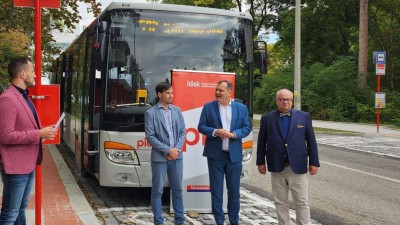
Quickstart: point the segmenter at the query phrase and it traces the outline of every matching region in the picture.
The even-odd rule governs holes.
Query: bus
[[[144,112],[157,102],[157,96],[154,89],[156,84],[162,81],[171,81],[171,69],[222,72],[235,73],[235,100],[241,101],[247,105],[251,118],[253,113],[253,92],[254,54],[255,50],[265,57],[266,45],[253,41],[251,16],[246,13],[218,9],[175,5],[140,3],[111,3],[71,44],[55,61],[51,83],[60,85],[61,112],[65,112],[66,116],[61,126],[62,139],[75,155],[76,166],[82,175],[94,175],[102,186],[127,187],[151,187],[151,171],[150,160],[151,146],[146,142],[144,130]],[[243,150],[243,181],[250,175],[251,167],[252,145],[247,144]],[[252,143],[252,133],[245,141]]]

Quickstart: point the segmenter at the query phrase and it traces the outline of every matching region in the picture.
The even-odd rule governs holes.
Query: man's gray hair
[[[232,91],[232,83],[230,81],[226,80],[220,80],[222,81],[218,81],[217,84],[218,85],[220,85],[222,83],[227,83],[227,89],[231,91]]]

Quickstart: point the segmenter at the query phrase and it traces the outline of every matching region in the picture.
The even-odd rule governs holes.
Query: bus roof
[[[155,10],[162,11],[177,12],[196,13],[214,15],[218,15],[238,17],[247,19],[252,20],[252,16],[248,13],[219,9],[193,6],[183,5],[162,4],[148,3],[131,3],[113,2],[105,8],[101,14],[105,13],[109,10],[118,9],[138,9]]]

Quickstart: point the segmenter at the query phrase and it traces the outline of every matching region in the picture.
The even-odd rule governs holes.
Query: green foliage
[[[30,56],[33,60],[34,42],[34,9],[25,7],[14,7],[13,0],[0,0],[0,86],[6,87],[9,81],[7,71],[7,66],[10,60],[17,56]],[[60,52],[58,48],[53,47],[54,39],[53,41],[52,30],[67,31],[71,31],[79,21],[81,18],[78,11],[78,3],[81,2],[88,3],[90,7],[87,12],[93,12],[94,16],[100,14],[100,4],[95,1],[97,0],[67,0],[61,1],[61,5],[59,9],[41,9],[41,18],[42,50],[43,54],[42,57],[44,64],[52,61],[52,55],[56,55]]]
[[[374,106],[374,100],[375,92],[373,88],[367,90],[362,92],[356,88],[358,80],[357,75],[357,60],[350,57],[341,57],[329,66],[326,66],[321,63],[316,63],[307,68],[302,68],[302,110],[310,112],[314,119],[340,121],[345,121],[371,123],[375,123],[376,113]],[[264,77],[261,87],[255,90],[255,99],[254,108],[256,113],[264,113],[275,109],[275,95],[278,90],[284,88],[291,90],[293,89],[293,66],[276,71],[275,74]],[[400,110],[397,105],[400,105],[400,93],[395,91],[383,90],[386,94],[386,108],[381,110],[381,119],[382,123],[400,125]]]
[[[320,62],[328,65],[334,61],[339,56],[347,56],[352,54],[351,49],[352,45],[358,44],[358,1],[350,0],[327,0],[323,1],[315,0],[306,0],[302,6],[301,13],[301,26],[302,64],[309,66],[315,62]],[[295,28],[295,10],[294,5],[289,5],[282,3],[283,6],[279,7],[277,20],[272,29],[279,33],[280,39],[277,46],[284,49],[288,56],[293,56],[294,52]],[[357,27],[357,29],[352,28]]]
[[[288,90],[293,90],[293,73],[294,75],[293,67],[289,67],[289,68],[278,70],[272,75],[268,75],[264,77],[262,83],[261,87],[255,89],[254,98],[255,98],[254,105],[254,111],[258,113],[264,113],[276,108],[275,103],[275,96],[277,91],[283,88],[290,89]]]
[[[316,62],[320,62],[327,66],[332,64],[338,57],[347,56],[358,58],[359,50],[359,19],[360,0],[302,0],[301,17],[301,54],[302,66],[309,67]],[[382,80],[381,86],[395,91],[400,82],[400,58],[398,53],[400,49],[400,5],[398,0],[389,0],[385,1],[368,1],[368,74],[375,75],[375,69],[372,59],[372,51],[386,51],[387,55],[386,62],[386,75]],[[272,30],[278,33],[280,39],[275,45],[275,49],[283,54],[277,55],[282,62],[287,63],[293,63],[294,56],[295,24],[295,1],[275,1],[273,5],[276,16],[272,23]],[[370,84],[377,81],[370,75],[367,81]]]
[[[371,40],[368,44],[370,55],[374,51],[386,51],[387,55],[386,70],[386,75],[382,81],[382,85],[394,90],[399,85],[400,79],[400,57],[398,53],[400,50],[400,5],[398,0],[388,0],[386,1],[377,1],[370,5],[369,16],[369,36]],[[372,56],[371,59],[371,70],[374,70],[372,62]]]
[[[42,38],[43,62],[50,62],[53,54],[59,53],[58,49],[52,46],[54,42],[52,31],[57,29],[61,32],[68,31],[72,31],[78,23],[81,18],[78,9],[78,3],[81,2],[89,4],[88,12],[92,12],[95,16],[100,13],[100,3],[97,3],[96,0],[67,0],[61,1],[60,9],[41,9],[41,28]],[[31,44],[33,44],[34,24],[34,9],[25,7],[14,7],[13,0],[0,0],[0,32],[20,31],[31,38]],[[30,49],[33,51],[34,47]]]
[[[28,55],[30,42],[30,37],[20,32],[0,32],[0,89],[0,93],[2,88],[7,88],[9,81],[9,77],[7,69],[9,63],[11,59],[20,56],[24,56]]]
[[[381,123],[388,124],[397,125],[395,126],[400,126],[400,111],[399,107],[400,103],[400,93],[396,91],[383,90],[384,93],[385,91],[386,97],[386,107],[383,109],[381,109]]]
[[[311,111],[316,118],[331,120],[344,120],[351,117],[356,112],[355,105],[358,94],[356,89],[357,81],[357,68],[356,63],[348,58],[341,58],[333,63],[332,65],[324,68],[320,65],[312,66],[303,75],[312,77],[311,82],[307,82],[303,90],[308,90],[303,95],[305,99],[301,102],[305,105],[304,110]]]

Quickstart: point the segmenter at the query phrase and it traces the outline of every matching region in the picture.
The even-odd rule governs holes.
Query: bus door
[[[92,49],[90,44],[87,44],[88,58],[89,59],[86,64],[88,69],[84,79],[83,85],[84,99],[82,109],[83,114],[82,119],[83,123],[82,136],[82,149],[84,149],[81,154],[81,156],[83,167],[82,172],[88,172],[93,175],[97,177],[99,170],[99,135],[100,123],[101,101],[102,92],[101,75],[101,70],[95,65],[97,64],[96,60],[89,60],[92,56]]]

